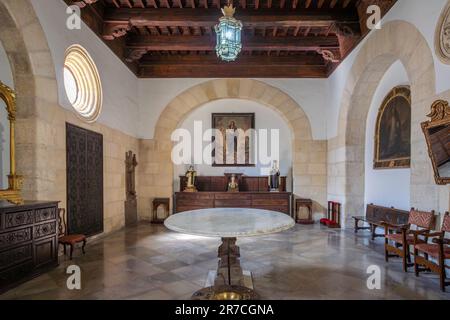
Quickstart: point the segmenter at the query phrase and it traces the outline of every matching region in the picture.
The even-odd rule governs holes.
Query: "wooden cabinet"
[[[12,287],[30,278],[38,275],[58,265],[57,245],[58,225],[57,208],[58,210],[58,202],[27,202],[23,205],[15,205],[5,202],[0,202],[0,292],[3,292]]]
[[[185,211],[198,209],[226,207],[250,208],[254,208],[277,211],[288,214],[291,214],[291,192],[177,192],[175,195],[175,213]]]

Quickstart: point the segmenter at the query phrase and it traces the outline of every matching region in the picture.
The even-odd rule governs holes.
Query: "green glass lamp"
[[[241,37],[241,32],[243,26],[241,22],[233,17],[235,9],[230,1],[227,6],[222,9],[223,16],[219,20],[219,24],[215,25],[216,36],[217,34],[216,52],[218,57],[225,61],[235,61],[242,48]]]

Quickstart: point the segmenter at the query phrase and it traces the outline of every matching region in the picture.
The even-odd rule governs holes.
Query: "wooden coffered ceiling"
[[[77,5],[82,8],[82,19],[139,78],[225,77],[290,78],[327,78],[341,62],[367,34],[367,6],[374,4],[379,5],[383,15],[395,4],[396,0],[236,0],[232,3],[237,7],[235,17],[243,22],[244,26],[242,36],[243,49],[236,62],[222,62],[215,54],[215,37],[214,26],[222,15],[220,8],[227,4],[226,0],[64,0],[69,5]]]

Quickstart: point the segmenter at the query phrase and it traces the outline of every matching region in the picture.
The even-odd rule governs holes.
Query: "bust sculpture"
[[[274,159],[273,164],[269,177],[269,190],[272,192],[278,192],[280,187],[280,172],[278,166],[278,161]]]
[[[237,192],[239,191],[239,187],[237,182],[236,179],[236,175],[234,174],[232,174],[230,178],[230,182],[228,184],[228,188],[226,189],[230,192]]]
[[[187,171],[185,175],[187,179],[186,185],[184,190],[182,191],[187,192],[196,192],[197,190],[195,186],[195,183],[196,171],[195,171],[193,166],[191,165]]]

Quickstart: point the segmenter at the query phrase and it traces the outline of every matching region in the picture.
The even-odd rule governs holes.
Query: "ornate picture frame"
[[[373,169],[387,169],[410,168],[411,158],[411,92],[409,86],[397,86],[388,93],[379,109],[376,122],[375,135]]]
[[[8,176],[8,189],[0,190],[0,200],[6,200],[14,204],[23,204],[24,202],[20,192],[23,184],[23,177],[16,174],[15,151],[15,132],[16,110],[16,95],[14,91],[9,87],[0,81],[0,99],[4,101],[6,106],[6,110],[8,114],[9,127],[10,133],[10,172]]]
[[[439,168],[439,162],[436,156],[436,152],[434,151],[433,146],[432,140],[433,131],[440,130],[443,128],[446,130],[447,140],[448,141],[449,134],[450,128],[450,107],[448,101],[440,100],[436,100],[432,105],[430,114],[426,115],[431,119],[428,121],[420,123],[425,136],[426,144],[427,142],[428,153],[431,160],[434,173],[435,180],[437,185],[443,185],[450,184],[450,176],[441,176]],[[448,156],[448,150],[447,152],[447,158]]]

